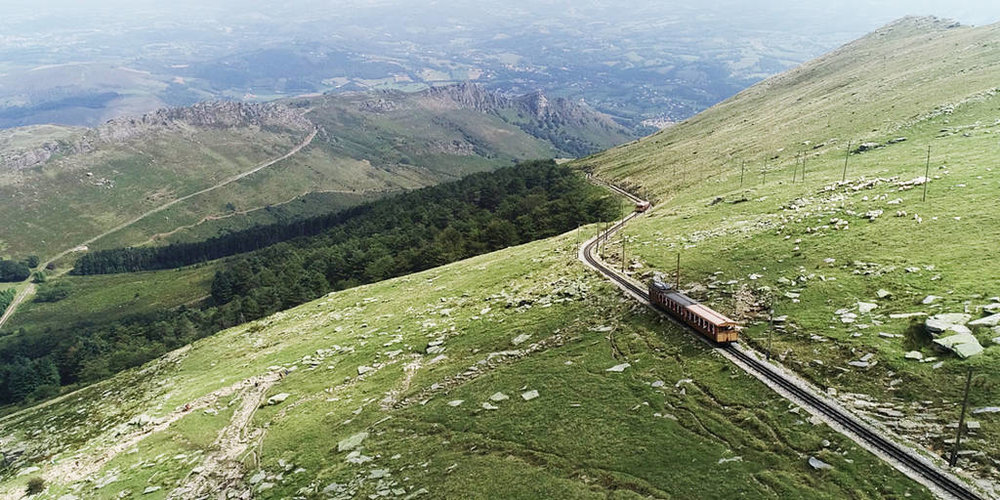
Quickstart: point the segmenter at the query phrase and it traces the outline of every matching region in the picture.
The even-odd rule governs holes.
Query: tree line
[[[213,333],[318,298],[326,293],[434,267],[464,258],[568,231],[582,224],[613,219],[619,204],[569,169],[548,161],[535,161],[372,202],[318,222],[297,221],[274,228],[260,227],[257,235],[293,233],[312,224],[328,225],[314,234],[295,238],[230,259],[216,274],[211,285],[211,299],[204,307],[164,310],[100,324],[76,324],[39,331],[22,331],[0,338],[0,405],[38,400],[58,392],[60,386],[97,381]],[[210,240],[226,247],[246,237],[242,235],[231,241],[222,236],[199,242],[207,247]],[[163,255],[164,262],[189,254],[180,253]],[[126,249],[118,249],[119,255],[129,255]]]

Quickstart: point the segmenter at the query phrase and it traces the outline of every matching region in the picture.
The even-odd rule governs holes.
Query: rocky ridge
[[[182,131],[192,128],[207,128],[226,129],[242,127],[275,128],[305,131],[313,127],[305,117],[289,108],[276,104],[229,102],[206,102],[187,107],[161,109],[139,116],[125,117],[113,119],[98,127],[89,130],[72,141],[51,141],[34,148],[10,151],[0,151],[0,171],[17,171],[43,164],[54,156],[92,152],[102,145],[120,144],[161,131]]]

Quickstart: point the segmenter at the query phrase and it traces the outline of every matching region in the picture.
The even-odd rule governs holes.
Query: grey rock
[[[892,296],[892,293],[884,289],[879,289],[876,293],[876,294],[879,299],[883,299],[888,298]]]
[[[982,353],[984,349],[975,337],[969,333],[960,333],[958,334],[933,340],[933,342],[938,345],[950,350],[959,356],[964,359]]]
[[[360,432],[342,440],[338,444],[338,452],[353,450],[361,445],[363,441],[370,435],[366,432]]]
[[[465,400],[452,400],[452,401],[447,402],[448,406],[454,407],[457,407],[463,404]]]
[[[959,313],[941,313],[933,316],[933,318],[937,319],[953,324],[958,324],[963,325],[969,322],[972,318],[971,314]]]
[[[868,368],[870,365],[870,363],[866,361],[849,361],[848,365],[860,368]]]
[[[972,410],[971,414],[997,413],[1000,413],[1000,407],[983,407]]]
[[[274,405],[279,404],[285,401],[291,395],[288,393],[280,393],[275,395],[268,398],[267,403],[269,405]]]
[[[905,359],[918,360],[918,361],[923,359],[924,358],[923,354],[919,351],[908,351],[904,356]]]
[[[927,295],[921,302],[921,304],[928,305],[934,303],[937,299],[942,298],[937,296],[931,295]]]
[[[808,460],[808,464],[815,470],[825,470],[832,469],[833,466],[820,460],[816,457],[810,456]]]
[[[972,321],[967,324],[970,326],[985,326],[992,327],[1000,325],[1000,312],[989,316]]]
[[[160,490],[162,488],[159,486],[151,486],[146,488],[145,488],[142,493],[144,495],[148,494],[153,493]]]
[[[521,394],[521,396],[525,401],[529,401],[539,397],[539,392],[536,390],[531,390],[525,392]]]
[[[857,304],[859,313],[864,314],[869,313],[878,307],[878,305],[874,303],[864,302],[858,302]]]
[[[497,392],[490,396],[489,399],[494,402],[498,402],[502,401],[510,399],[508,398],[510,397],[501,392]]]
[[[629,363],[622,363],[606,369],[607,372],[615,372],[619,373],[623,371],[631,366]]]

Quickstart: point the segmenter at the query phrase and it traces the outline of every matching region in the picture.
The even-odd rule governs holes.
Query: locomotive
[[[692,299],[670,285],[654,279],[649,285],[649,297],[651,302],[671,315],[694,329],[715,343],[728,343],[737,341],[739,327],[738,323],[718,312]]]

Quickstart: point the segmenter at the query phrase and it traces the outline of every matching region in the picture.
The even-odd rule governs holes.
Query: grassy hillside
[[[510,249],[414,275],[344,291],[203,340],[152,363],[53,402],[0,420],[0,448],[10,460],[0,470],[4,497],[17,498],[30,477],[46,478],[45,498],[70,494],[88,497],[191,495],[223,488],[253,491],[259,498],[384,496],[454,498],[617,497],[799,497],[824,498],[894,496],[928,497],[928,493],[823,425],[811,425],[800,411],[723,360],[697,340],[627,300],[575,260],[577,246],[594,226],[556,238]],[[829,470],[813,470],[806,461],[812,455],[834,466]],[[628,363],[619,373],[608,369]]]
[[[650,215],[631,224],[624,235],[643,273],[662,272],[672,277],[677,253],[682,254],[682,287],[749,324],[744,336],[756,346],[767,346],[769,311],[778,319],[773,335],[773,350],[783,363],[837,393],[844,402],[942,455],[952,447],[966,369],[976,369],[969,407],[976,409],[1000,404],[1000,330],[973,326],[973,333],[986,351],[967,360],[935,348],[923,325],[927,314],[968,313],[972,320],[987,315],[1000,295],[1000,272],[995,264],[1000,255],[1000,166],[996,164],[1000,98],[994,89],[1000,56],[1000,26],[947,28],[950,24],[927,19],[905,19],[788,73],[768,80],[694,118],[662,133],[581,161],[578,166],[644,192],[662,202]],[[979,412],[969,416],[976,424],[964,441],[961,466],[996,482],[1000,445],[1000,421],[996,413]],[[930,182],[921,184],[930,146]],[[805,157],[805,179],[797,156]]]

